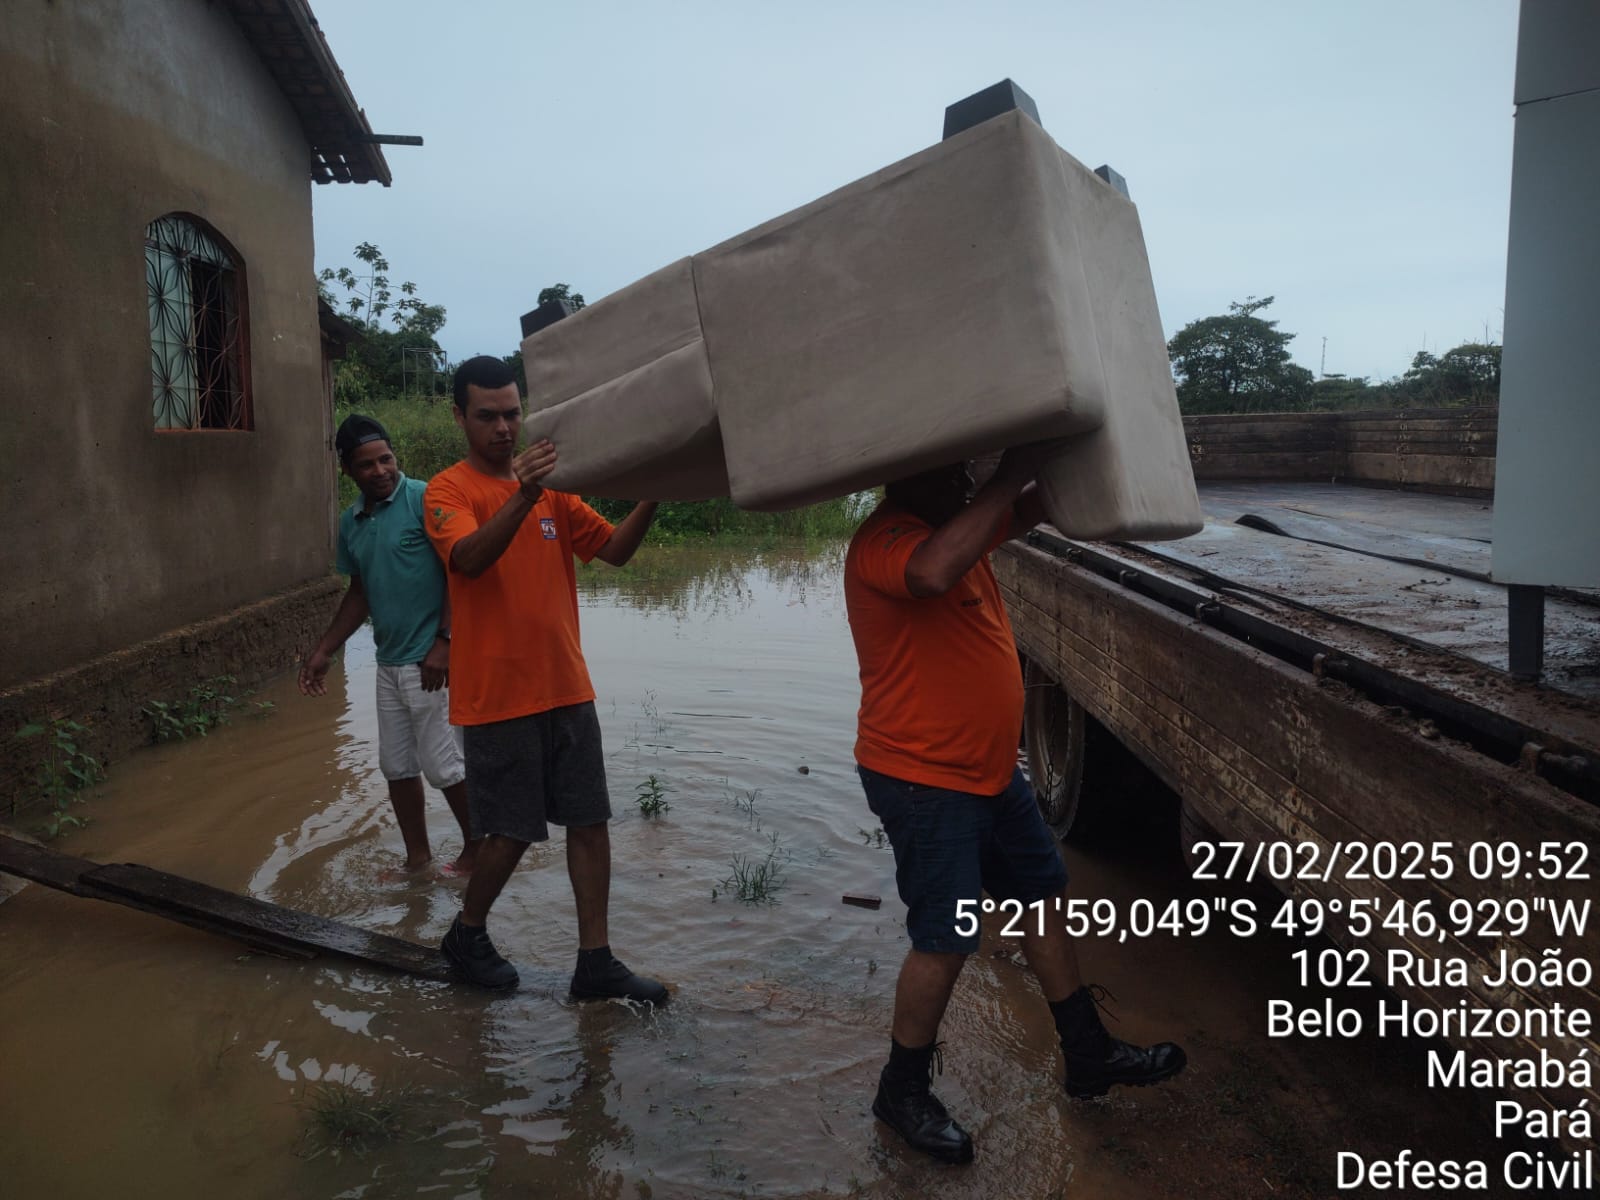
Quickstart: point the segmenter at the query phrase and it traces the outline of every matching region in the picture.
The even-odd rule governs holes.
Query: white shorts
[[[448,691],[444,688],[431,692],[422,690],[420,665],[386,666],[377,666],[376,699],[379,735],[379,765],[384,778],[393,781],[425,776],[429,785],[442,790],[465,780],[461,732],[448,722]]]

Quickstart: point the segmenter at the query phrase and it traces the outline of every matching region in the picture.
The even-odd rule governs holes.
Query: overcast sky
[[[311,0],[331,46],[376,132],[423,135],[424,148],[387,147],[395,186],[316,186],[317,266],[344,266],[358,241],[374,241],[423,298],[449,310],[440,340],[452,359],[516,349],[520,318],[544,285],[565,281],[593,302],[633,280],[938,141],[945,105],[1009,75],[1035,98],[1043,124],[1062,147],[1092,167],[1108,162],[1126,176],[1141,215],[1166,334],[1249,295],[1269,296],[1298,362],[1318,372],[1326,337],[1326,371],[1383,379],[1403,372],[1416,351],[1501,336],[1513,124],[1511,103],[1517,9],[1514,0],[1063,0],[1017,3],[808,0],[804,3],[582,3],[378,0]]]

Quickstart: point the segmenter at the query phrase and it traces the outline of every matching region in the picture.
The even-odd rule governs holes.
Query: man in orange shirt
[[[579,952],[570,991],[577,998],[623,998],[658,1004],[668,997],[660,982],[634,974],[610,953],[607,923],[610,872],[609,803],[594,692],[580,648],[574,555],[620,566],[632,557],[654,517],[655,503],[641,503],[615,528],[577,497],[545,490],[539,483],[556,465],[556,448],[547,440],[516,452],[523,402],[514,376],[504,360],[484,355],[461,364],[454,377],[455,419],[467,437],[467,459],[433,477],[423,501],[427,532],[446,567],[453,622],[450,722],[462,727],[473,835],[483,838],[460,913],[442,942],[442,951],[468,981],[489,988],[514,988],[519,974],[496,950],[485,929],[489,911],[530,842],[547,840],[549,822],[566,826],[566,864],[577,909]]]
[[[1016,763],[1024,690],[1010,625],[986,554],[1041,521],[1043,509],[1031,484],[1046,451],[1034,445],[1007,451],[991,479],[974,495],[967,465],[937,469],[888,485],[884,501],[857,531],[846,557],[845,598],[863,683],[856,756],[868,802],[891,841],[912,946],[898,975],[889,1062],[882,1071],[872,1112],[919,1150],[950,1163],[971,1161],[973,1141],[929,1090],[938,1029],[966,956],[977,949],[980,895],[1038,906],[1025,912],[1023,951],[1054,1016],[1064,1056],[1066,1092],[1076,1098],[1102,1095],[1114,1084],[1145,1085],[1169,1078],[1185,1066],[1184,1051],[1169,1042],[1143,1049],[1112,1038],[1099,1021],[1094,993],[1082,984],[1074,947],[1059,917],[1067,880],[1061,854]]]

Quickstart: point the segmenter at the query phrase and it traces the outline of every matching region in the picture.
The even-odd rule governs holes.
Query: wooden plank
[[[84,877],[83,883],[105,899],[130,899],[179,920],[238,938],[285,946],[293,953],[307,957],[326,953],[430,979],[448,980],[449,967],[439,950],[223,890],[133,863],[101,866]]]
[[[328,954],[431,980],[446,981],[452,978],[448,964],[437,949],[230,892],[137,864],[102,865],[0,835],[0,871],[19,875],[78,896],[117,903],[235,940],[263,952],[305,960]]]
[[[1495,459],[1490,457],[1469,458],[1464,456],[1407,455],[1351,452],[1346,456],[1349,477],[1359,479],[1381,479],[1409,483],[1464,487],[1493,488]]]
[[[1259,439],[1281,440],[1291,438],[1329,445],[1337,440],[1338,432],[1334,426],[1307,422],[1243,422],[1235,424],[1190,427],[1185,434],[1192,440],[1211,442]]]
[[[1191,454],[1219,455],[1224,454],[1290,453],[1309,456],[1337,453],[1338,448],[1326,440],[1291,436],[1282,437],[1216,438],[1191,439],[1189,445]],[[1382,448],[1393,448],[1392,440]]]
[[[86,894],[79,882],[81,875],[99,865],[89,860],[69,856],[30,841],[0,834],[0,872],[9,874],[77,895]]]
[[[1341,448],[1347,452],[1392,452],[1446,454],[1457,454],[1479,457],[1493,454],[1496,448],[1497,438],[1491,434],[1464,433],[1452,435],[1437,434],[1422,436],[1410,436],[1385,432],[1355,432],[1341,439]]]
[[[1258,425],[1262,426],[1271,425],[1300,424],[1308,426],[1337,426],[1343,414],[1332,412],[1282,412],[1276,413],[1222,413],[1186,415],[1183,419],[1186,428],[1205,429]]]
[[[1357,432],[1383,432],[1399,434],[1451,434],[1461,432],[1469,432],[1495,434],[1498,429],[1498,418],[1482,417],[1405,420],[1392,418],[1384,419],[1351,419],[1341,422],[1341,429],[1347,434]]]

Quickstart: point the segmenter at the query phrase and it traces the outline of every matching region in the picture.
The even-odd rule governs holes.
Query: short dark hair
[[[465,361],[457,367],[454,377],[454,400],[457,407],[465,414],[467,407],[467,390],[469,386],[476,386],[488,390],[496,390],[517,382],[513,368],[501,358],[489,355],[479,355]]]

